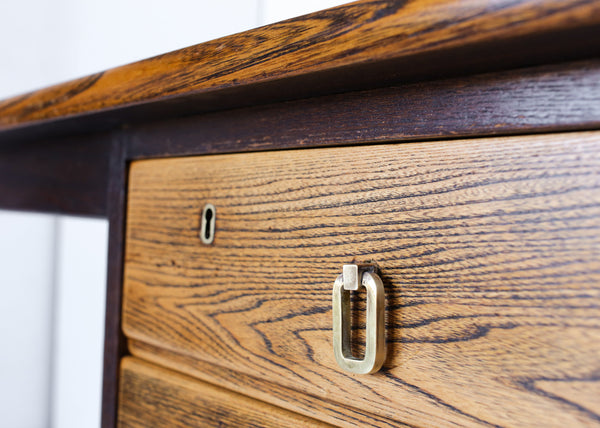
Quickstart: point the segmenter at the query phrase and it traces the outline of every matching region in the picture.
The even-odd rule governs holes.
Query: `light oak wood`
[[[341,427],[353,428],[360,426],[406,427],[410,426],[389,418],[382,417],[350,405],[333,401],[334,396],[329,399],[308,394],[278,384],[254,377],[242,372],[205,362],[199,359],[176,353],[135,340],[128,340],[130,352],[142,359],[156,364],[194,377],[226,389],[241,393],[274,405],[312,418],[316,417],[325,422]]]
[[[128,356],[122,360],[118,422],[119,427],[138,427],[143,428],[158,427],[246,427],[325,427],[330,425],[299,415],[191,378]]]
[[[118,121],[125,108],[169,99],[163,112],[167,114],[175,99],[212,93],[224,89],[238,89],[243,86],[272,83],[281,79],[327,72],[327,87],[332,87],[349,76],[352,84],[370,74],[391,79],[401,77],[421,77],[425,74],[438,75],[464,62],[467,70],[489,63],[497,67],[532,64],[543,52],[549,60],[573,58],[579,49],[583,54],[587,48],[583,46],[598,30],[600,23],[600,5],[595,0],[498,0],[491,2],[476,0],[442,0],[380,1],[363,0],[339,7],[218,39],[8,99],[0,102],[0,130],[15,128],[21,125],[94,113],[120,111],[111,118]],[[282,94],[296,94],[293,81],[270,91]],[[206,105],[205,111],[224,97],[211,95],[197,100]],[[307,85],[315,88],[313,92],[328,92],[320,87],[318,78]],[[370,67],[350,74],[347,68],[366,64]],[[233,96],[239,100],[247,97]]]
[[[412,425],[456,426],[509,425],[567,426],[600,424],[600,403],[594,399],[600,364],[600,133],[573,133],[539,136],[257,153],[133,162],[131,166],[124,292],[124,331],[129,338],[205,363],[232,370],[303,393],[354,406],[366,412]],[[381,373],[365,376],[344,374],[336,367],[331,346],[331,287],[343,264],[353,261],[378,263],[387,291],[388,358]],[[212,246],[201,245],[198,235],[200,209],[209,201],[217,208],[216,238]]]

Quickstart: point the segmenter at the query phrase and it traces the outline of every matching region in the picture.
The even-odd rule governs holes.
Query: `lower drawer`
[[[234,389],[255,395],[264,381],[305,395],[305,401],[342,403],[355,409],[375,425],[386,425],[386,419],[417,425],[444,426],[517,425],[568,426],[600,422],[600,194],[600,133],[571,133],[553,135],[273,152],[143,161],[132,163],[128,206],[123,323],[133,354],[167,365],[164,360],[177,360],[177,369],[211,380],[220,369],[254,378]],[[387,358],[381,371],[371,375],[352,375],[338,368],[332,350],[331,288],[345,263],[372,262],[379,266],[386,293]],[[208,202],[216,207],[214,243],[206,246],[199,238],[201,208]],[[316,418],[343,423],[323,406],[313,405]],[[307,406],[273,397],[272,402],[309,414]],[[355,341],[361,342],[362,324],[357,320]],[[359,302],[354,313],[365,311]]]
[[[121,375],[118,426],[122,428],[133,427],[145,428],[156,427],[182,428],[197,427],[321,427],[331,426],[320,422],[214,386],[190,378],[134,358],[124,358],[121,364]]]

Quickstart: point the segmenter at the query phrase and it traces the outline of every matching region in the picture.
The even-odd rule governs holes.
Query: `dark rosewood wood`
[[[101,428],[116,428],[117,419],[119,364],[121,358],[125,353],[126,348],[125,339],[121,330],[121,313],[124,246],[124,229],[126,202],[127,174],[126,145],[119,137],[114,136],[111,149],[110,176],[108,187],[108,202],[109,236],[107,286],[104,351],[103,390]]]
[[[600,124],[600,61],[595,60],[488,74],[336,95],[221,112],[183,119],[147,124],[131,128],[131,158],[159,157],[209,153],[219,153],[391,141],[449,138],[471,136],[520,134],[533,132],[597,128]]]
[[[80,117],[85,114],[113,111],[104,124],[123,121],[128,115],[124,108],[135,108],[134,116],[142,113],[141,105],[161,101],[159,115],[179,115],[319,94],[447,75],[588,57],[600,52],[596,36],[600,28],[600,3],[592,0],[558,0],[541,2],[536,0],[501,0],[491,3],[474,0],[416,0],[411,2],[362,0],[354,3],[219,39],[6,100],[0,103],[0,129],[9,129],[41,121]]]
[[[572,130],[595,129],[600,125],[600,60],[585,61],[486,74],[356,92],[219,112],[186,118],[138,125],[114,134],[129,139],[128,155],[131,159],[211,153],[220,153],[392,141],[400,141]],[[18,142],[0,144],[0,207],[15,209],[90,215],[106,215],[105,191],[108,181],[109,133],[26,143]]]
[[[0,208],[55,213],[100,216],[106,216],[106,193],[108,176],[110,149],[109,139],[105,134],[78,138],[67,138],[60,140],[42,140],[25,144],[0,144]]]

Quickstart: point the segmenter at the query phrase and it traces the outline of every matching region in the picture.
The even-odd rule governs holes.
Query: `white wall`
[[[102,380],[103,346],[108,223],[101,219],[89,219],[61,216],[56,220],[55,281],[56,287],[53,302],[53,342],[51,359],[50,412],[46,419],[51,421],[52,427],[74,427],[97,426],[96,421],[100,421],[100,408]]]
[[[55,244],[54,227],[55,219],[49,216],[0,212],[0,285],[2,292],[0,303],[0,383],[0,425],[8,427],[43,427],[49,410],[50,357],[51,353],[52,323],[51,303],[53,294],[53,266],[55,261],[52,256]]]
[[[341,0],[262,0],[259,14],[261,21],[260,25],[264,25],[299,16],[321,10],[347,3],[349,3],[349,0],[339,1]]]
[[[0,425],[15,428],[57,427],[62,428],[99,427],[105,279],[108,226],[106,220],[17,213],[0,211],[0,325]],[[6,97],[258,26],[341,4],[346,1],[286,0],[169,0],[106,0],[101,2],[80,0],[20,0],[0,2],[0,98]]]

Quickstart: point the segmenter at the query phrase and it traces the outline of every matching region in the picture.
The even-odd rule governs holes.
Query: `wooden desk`
[[[0,102],[0,207],[102,216],[110,219],[109,259],[102,427],[124,426],[257,425],[424,426],[469,425],[600,425],[600,211],[600,43],[600,5],[592,1],[417,1],[411,3],[362,1],[209,42]],[[385,285],[387,358],[380,372],[369,375],[349,375],[337,367],[331,347],[331,288],[344,263],[376,263]],[[216,205],[215,242],[207,247],[198,238],[202,208],[208,202]],[[354,341],[361,344],[362,324],[358,319]]]

